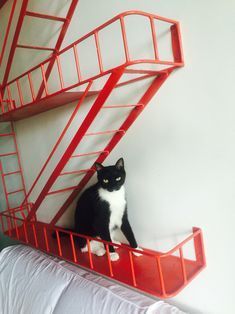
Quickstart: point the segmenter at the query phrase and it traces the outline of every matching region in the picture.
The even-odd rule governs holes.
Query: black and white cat
[[[127,204],[125,196],[125,190],[124,185],[126,174],[124,167],[124,162],[123,158],[120,158],[115,165],[105,167],[99,163],[95,163],[97,174],[98,182],[83,192],[77,204],[77,207],[75,213],[75,220],[74,231],[78,233],[102,239],[114,243],[114,232],[119,227],[127,239],[131,247],[142,250],[138,246],[127,216]],[[90,244],[92,253],[102,257],[106,252],[102,243],[95,241],[91,241]],[[115,251],[114,246],[109,246],[110,256],[111,260],[114,261],[119,259],[119,255]],[[79,237],[79,245],[82,251],[83,252],[87,252],[87,244],[85,239]],[[137,256],[142,254],[135,253]]]

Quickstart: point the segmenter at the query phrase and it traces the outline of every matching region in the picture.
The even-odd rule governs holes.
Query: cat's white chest
[[[98,192],[101,199],[106,201],[109,203],[110,209],[110,216],[109,229],[111,230],[116,227],[117,227],[121,228],[123,215],[126,207],[125,190],[124,186],[123,186],[117,191],[110,192],[104,189],[100,188]]]

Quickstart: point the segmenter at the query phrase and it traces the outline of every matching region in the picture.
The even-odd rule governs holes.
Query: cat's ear
[[[103,169],[103,165],[97,162],[96,161],[94,165],[97,171],[99,171]]]
[[[116,163],[115,165],[118,170],[124,169],[124,162],[123,158],[120,158]]]

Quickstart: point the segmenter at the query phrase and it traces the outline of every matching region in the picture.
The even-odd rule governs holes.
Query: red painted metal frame
[[[27,218],[29,220],[35,217],[36,212],[47,195],[73,190],[71,194],[52,220],[50,225],[55,225],[58,220],[77,195],[80,190],[84,187],[93,174],[92,168],[85,171],[80,169],[78,173],[85,173],[84,177],[78,185],[53,191],[51,189],[57,178],[61,175],[70,174],[62,171],[74,152],[83,137],[88,136],[106,134],[114,134],[106,148],[102,152],[98,154],[97,162],[103,162],[144,108],[160,87],[172,70],[183,65],[183,60],[180,33],[178,22],[151,14],[137,11],[129,11],[121,14],[110,20],[67,47],[58,53],[55,60],[54,56],[48,59],[6,84],[3,88],[6,88],[8,97],[10,104],[8,111],[13,111],[17,109],[11,95],[10,84],[17,83],[21,108],[25,106],[19,80],[23,77],[27,77],[29,81],[32,98],[32,105],[36,102],[33,83],[31,77],[32,72],[36,69],[40,69],[42,73],[43,84],[45,89],[45,98],[52,97],[70,89],[85,83],[89,84],[68,123],[43,167],[33,184],[22,205],[26,203],[31,193],[73,120],[81,104],[89,92],[93,79],[97,79],[105,75],[110,74],[110,76],[103,88],[100,92],[94,104],[66,150],[63,156],[52,173],[46,184],[37,198],[31,212]],[[135,82],[141,79],[148,78],[152,76],[156,77],[153,81],[151,85],[137,104],[133,105],[133,108],[126,120],[118,130],[108,130],[104,132],[86,133],[89,127],[99,112],[102,107],[110,108],[121,107],[116,105],[112,106],[103,106],[107,98],[114,88],[126,84]],[[149,20],[151,31],[154,54],[153,59],[135,60],[131,60],[127,38],[125,21],[124,17],[134,15],[143,16]],[[104,71],[99,41],[99,32],[114,22],[119,22],[122,34],[123,46],[125,53],[125,59],[124,63],[114,69]],[[76,46],[91,36],[94,36],[100,73],[89,79],[83,79],[81,75],[79,63],[79,58]],[[158,20],[170,23],[172,46],[174,61],[161,61],[159,58],[156,33],[154,24],[155,20]],[[60,64],[60,55],[72,49],[75,61],[78,78],[78,83],[64,89],[63,75]],[[56,60],[60,82],[60,90],[52,95],[49,95],[48,86],[48,73],[44,68],[47,63],[50,65],[47,68]],[[130,65],[143,63],[154,64],[163,64],[169,66],[164,72],[127,69]],[[137,73],[142,76],[118,84],[119,80],[124,73]],[[2,101],[2,111],[4,115],[5,107]],[[128,105],[121,105],[122,108]]]
[[[50,20],[59,21],[63,23],[55,47],[50,49],[54,52],[60,49],[67,30],[74,12],[79,0],[71,0],[71,4],[67,14],[65,18],[34,12],[27,11],[28,1],[30,0],[23,0],[22,2],[21,9],[16,28],[13,40],[11,46],[9,55],[2,84],[3,85],[2,96],[5,90],[5,86],[8,80],[12,64],[15,54],[17,48],[36,49],[43,50],[44,47],[31,46],[23,45],[19,45],[18,42],[19,37],[24,20],[25,17],[28,16],[34,18],[40,18]],[[47,70],[49,76],[50,71],[50,65]],[[51,62],[52,67],[53,66],[54,62]],[[44,49],[45,51],[49,49]]]
[[[120,14],[59,52],[55,51],[53,56],[3,86],[0,95],[0,100],[3,116],[7,113],[22,110],[27,106],[37,106],[39,100],[51,100],[55,97],[82,84],[87,84],[73,112],[44,165],[38,175],[20,207],[14,208],[9,208],[9,203],[7,198],[8,209],[0,214],[0,223],[3,233],[20,241],[37,248],[43,251],[92,270],[135,288],[162,298],[168,298],[174,296],[190,282],[206,265],[203,244],[202,231],[198,228],[193,228],[193,233],[167,253],[157,252],[146,249],[142,251],[135,250],[124,244],[114,244],[117,248],[121,259],[117,262],[111,262],[109,251],[109,242],[74,233],[55,226],[64,213],[95,172],[93,165],[87,169],[64,171],[65,166],[70,159],[79,157],[97,155],[96,162],[102,163],[150,101],[174,69],[183,66],[183,59],[179,26],[178,22],[147,13],[136,11],[131,11]],[[97,97],[77,131],[55,167],[34,203],[28,203],[32,192],[75,118],[81,105],[90,93],[94,80],[106,76],[106,82],[100,91],[96,91]],[[141,15],[148,19],[152,35],[153,59],[132,60],[130,54],[126,30],[125,17],[129,15]],[[115,68],[105,70],[100,43],[99,31],[117,21],[120,23],[125,58],[124,62]],[[152,81],[136,104],[104,104],[114,88],[152,77]],[[80,70],[79,57],[76,45],[93,35],[97,54],[99,73],[89,78],[84,79]],[[127,117],[120,127],[115,130],[110,130],[94,132],[86,132],[102,109],[114,109],[116,108],[131,108]],[[37,221],[36,213],[46,196],[71,191],[71,193],[62,206],[48,224]],[[156,19],[170,24],[173,57],[173,61],[159,60],[158,42],[154,23]],[[78,83],[65,87],[60,59],[61,55],[71,49],[73,53],[78,79]],[[102,136],[107,134],[113,136],[103,150],[81,153],[74,153],[82,139],[86,136]],[[53,190],[52,188],[58,177],[69,174],[84,175],[79,184],[75,186]],[[53,94],[49,94],[48,81],[55,62],[58,70],[60,85],[60,89]],[[90,240],[102,242],[106,250],[106,255],[102,257],[97,257],[91,254]],[[32,99],[31,103],[25,103],[19,79],[27,77],[29,83]],[[7,192],[5,177],[23,172],[19,160],[19,170],[3,174],[1,163],[0,168],[1,176],[6,197],[19,191]],[[35,69],[40,69],[42,74],[42,83],[36,96],[32,75]],[[191,260],[184,257],[184,248],[191,240],[194,244],[195,260]],[[78,237],[86,238],[89,253],[81,253],[75,244]],[[26,15],[39,18],[47,18],[53,20],[64,19],[27,11],[25,6]],[[159,64],[167,66],[162,70],[145,70],[142,64]],[[17,86],[20,104],[19,109],[16,100],[12,99],[11,86],[14,82]],[[126,73],[139,75],[135,78],[119,82]],[[10,134],[0,134],[0,136],[14,136],[14,140],[18,157],[18,150],[13,128]],[[49,48],[31,46],[26,48],[45,50]],[[141,68],[133,70],[129,67],[138,64]],[[141,257],[132,256],[134,252],[141,253]],[[1,99],[6,89],[7,97]],[[23,188],[25,193],[25,187],[22,175]],[[52,237],[53,231],[57,237]],[[69,237],[63,237],[64,233]],[[12,151],[9,155],[16,153]],[[64,23],[66,32],[66,23]]]
[[[9,88],[15,83],[19,84],[19,80],[24,78],[29,81],[31,93],[31,102],[24,103],[22,94],[20,90],[18,90],[19,97],[18,98],[22,100],[20,104],[7,111],[16,110],[21,110],[23,106],[24,108],[36,105],[35,101],[48,99],[69,91],[90,81],[93,80],[93,81],[113,72],[114,68],[104,70],[103,68],[102,55],[99,43],[99,32],[114,23],[119,22],[121,27],[123,44],[125,55],[125,60],[118,66],[114,69],[116,70],[125,68],[128,73],[140,74],[139,78],[137,78],[123,82],[120,85],[128,84],[137,80],[146,78],[150,76],[154,76],[159,71],[152,71],[140,69],[139,71],[128,69],[128,67],[137,64],[154,64],[163,65],[167,67],[164,71],[168,73],[173,70],[184,65],[180,34],[179,23],[176,21],[140,11],[129,11],[120,14],[87,34],[51,57],[48,58],[39,64],[2,86],[2,90]],[[152,42],[154,54],[152,59],[140,59],[142,60],[131,59],[128,44],[125,21],[125,17],[129,16],[134,15],[144,17],[149,20],[149,24],[152,34]],[[79,58],[77,50],[77,46],[88,38],[94,38],[97,51],[97,59],[99,66],[99,72],[98,74],[88,78],[82,78],[79,62]],[[169,23],[171,34],[173,57],[174,61],[160,60],[157,51],[157,39],[155,30],[153,27],[153,23],[157,20]],[[63,82],[63,75],[60,64],[60,57],[69,51],[73,52],[78,78],[78,82],[65,88]],[[50,94],[48,90],[48,79],[52,70],[52,68],[55,62],[57,62],[58,71],[60,83],[60,87],[57,91]],[[32,80],[29,80],[35,70],[41,70],[42,74],[42,82],[36,97]],[[45,96],[41,95],[45,89]],[[1,111],[6,114],[6,109]],[[146,73],[146,77],[142,75]],[[47,70],[44,69],[47,65]],[[1,106],[3,109],[3,102]]]
[[[17,0],[14,0],[12,4],[12,5],[9,17],[7,26],[5,36],[4,36],[2,48],[0,54],[0,66],[1,66],[5,51],[7,42],[8,40],[9,35],[12,22],[16,6]],[[1,4],[0,7],[1,9]]]
[[[76,233],[59,228],[51,227],[50,225],[40,222],[30,222],[24,219],[29,210],[30,204],[26,204],[23,208],[18,208],[11,212],[7,211],[1,213],[0,217],[1,227],[4,234],[45,252],[96,272],[128,285],[136,289],[163,299],[173,297],[183,289],[206,265],[203,243],[202,231],[198,228],[193,228],[193,233],[172,249],[166,253],[158,252],[146,249],[140,251],[123,244],[115,244],[105,241]],[[106,255],[102,257],[97,257],[91,253],[90,242],[93,240],[102,243],[106,250]],[[193,241],[194,246],[195,260],[191,260],[184,257],[183,251],[186,245]],[[88,253],[82,253],[76,246],[76,241],[79,237],[86,239],[88,246]],[[110,244],[115,245],[120,257],[119,261],[113,262],[110,260],[109,249]],[[133,256],[134,252],[143,254],[139,257]],[[51,237],[54,232],[56,237]]]

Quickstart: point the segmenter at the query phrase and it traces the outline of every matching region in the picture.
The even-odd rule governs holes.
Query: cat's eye
[[[121,179],[121,177],[117,177],[116,180],[116,181],[120,181]]]
[[[105,183],[108,183],[110,181],[107,179],[103,179],[104,184]]]

